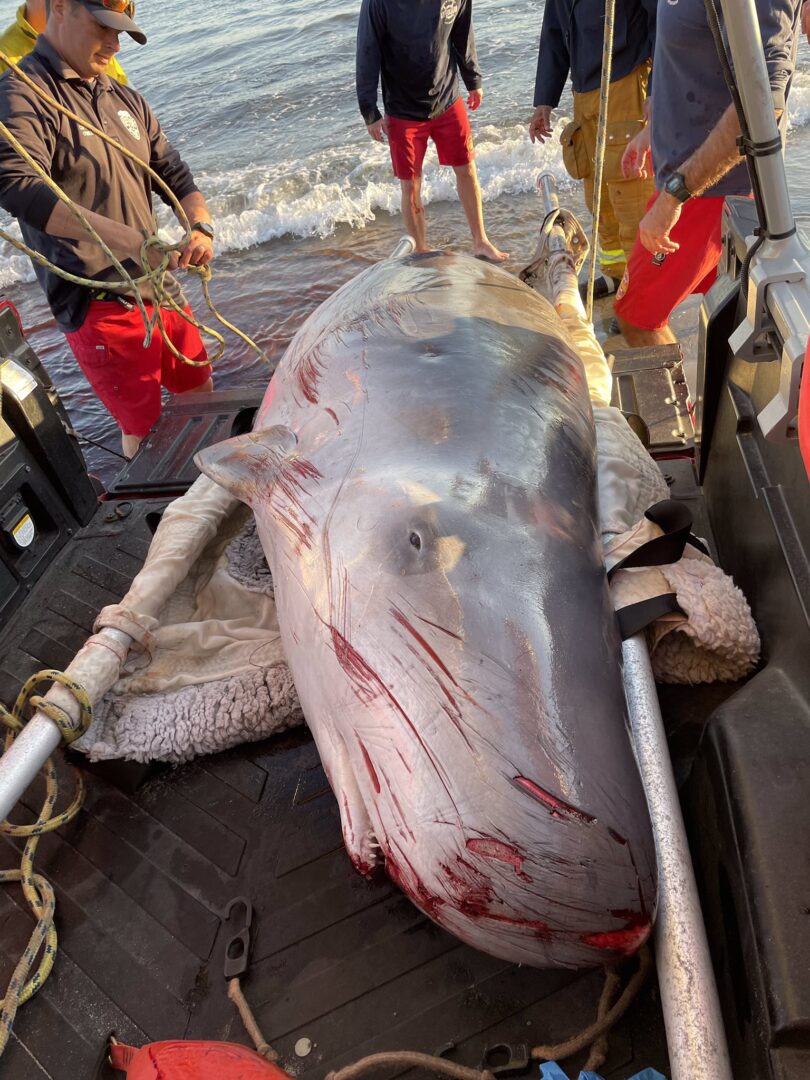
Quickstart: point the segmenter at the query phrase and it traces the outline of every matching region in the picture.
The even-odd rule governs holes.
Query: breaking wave
[[[392,176],[387,148],[365,141],[332,148],[306,158],[275,164],[259,164],[236,170],[197,174],[197,179],[210,204],[217,225],[219,253],[240,251],[283,237],[326,237],[342,226],[360,230],[374,222],[377,213],[399,213],[399,186]],[[477,163],[484,202],[533,191],[539,171],[551,172],[562,190],[573,184],[564,169],[557,137],[541,147],[530,143],[523,123],[499,125],[483,125],[476,128]],[[439,166],[431,147],[424,167],[423,196],[426,204],[453,201],[456,197],[453,170]],[[798,68],[789,100],[790,129],[794,131],[810,124],[810,72]],[[0,289],[35,278],[30,261],[7,244],[0,241]],[[174,239],[180,235],[170,213],[161,206],[159,215],[164,234]],[[18,226],[0,214],[0,226],[19,238]],[[557,136],[567,118],[561,116],[554,127]]]
[[[358,146],[335,148],[311,158],[274,165],[258,165],[230,172],[197,175],[197,180],[209,203],[217,226],[218,252],[239,251],[285,236],[300,237],[327,237],[341,225],[360,230],[374,221],[377,212],[399,213],[399,185],[392,175],[388,150],[369,141]],[[539,171],[551,171],[561,187],[571,182],[564,170],[558,139],[541,147],[530,144],[523,124],[481,126],[476,133],[477,163],[484,201],[533,191]],[[427,204],[456,199],[453,170],[438,166],[433,150],[428,150],[423,183],[423,198]],[[0,243],[0,288],[35,279],[29,260],[5,243]],[[159,217],[164,234],[174,239],[180,236],[169,211],[161,207]],[[17,225],[2,218],[0,226],[19,238]]]

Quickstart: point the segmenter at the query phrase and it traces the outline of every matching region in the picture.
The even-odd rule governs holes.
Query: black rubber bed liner
[[[247,897],[254,906],[252,963],[243,987],[266,1037],[280,1052],[283,1065],[297,1075],[323,1076],[328,1069],[381,1049],[441,1050],[457,1061],[477,1066],[488,1045],[557,1042],[592,1021],[603,979],[599,972],[545,972],[507,964],[462,945],[423,916],[385,879],[369,882],[355,874],[343,849],[337,809],[306,729],[177,768],[125,769],[112,781],[105,766],[90,773],[86,805],[75,821],[41,841],[36,867],[56,886],[59,950],[53,974],[37,997],[20,1010],[9,1049],[0,1063],[1,1080],[87,1080],[110,1031],[131,1044],[186,1037],[249,1042],[227,993],[223,970],[225,944],[236,928],[220,920],[231,898]],[[0,697],[10,703],[25,676],[44,667],[64,668],[85,639],[98,609],[121,598],[141,564],[164,499],[103,504],[93,521],[69,543],[0,638]],[[668,1073],[662,1021],[654,978],[614,1032],[604,1076],[622,1080],[647,1065]],[[18,888],[0,892],[0,978],[5,982],[33,924]],[[18,863],[18,846],[2,839],[0,867]],[[13,816],[30,820],[36,786]],[[293,1047],[303,1037],[314,1045],[308,1057],[297,1057]]]

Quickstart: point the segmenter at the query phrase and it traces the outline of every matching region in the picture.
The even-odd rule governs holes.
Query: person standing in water
[[[401,185],[403,218],[419,252],[427,251],[425,217],[421,194],[422,166],[429,138],[435,143],[440,164],[454,168],[459,197],[472,233],[474,255],[499,264],[509,257],[489,241],[484,227],[481,192],[475,164],[473,140],[467,111],[457,89],[459,72],[468,91],[467,107],[475,112],[483,100],[482,78],[477,57],[472,20],[472,0],[363,0],[357,34],[356,85],[359,107],[371,138],[379,142],[388,140],[394,172]],[[383,117],[376,102],[380,80],[385,111]]]

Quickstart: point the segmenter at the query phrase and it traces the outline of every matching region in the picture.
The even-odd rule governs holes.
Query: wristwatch
[[[677,171],[672,173],[664,185],[664,191],[671,195],[681,203],[684,203],[693,196],[687,187],[682,173]]]
[[[215,231],[213,226],[210,222],[201,221],[192,225],[192,231],[199,231],[210,240],[214,240]]]

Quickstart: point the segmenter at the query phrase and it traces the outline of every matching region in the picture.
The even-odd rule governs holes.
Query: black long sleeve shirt
[[[541,30],[533,105],[557,106],[570,71],[573,88],[577,93],[585,93],[597,88],[601,80],[605,9],[604,0],[547,0]],[[618,81],[653,55],[657,0],[622,0],[615,8],[612,68],[612,81]]]
[[[12,71],[0,77],[0,118],[34,159],[77,205],[145,233],[156,231],[150,175],[92,133],[47,104]],[[198,190],[190,170],[166,138],[154,114],[140,94],[102,74],[91,81],[83,79],[65,63],[43,34],[32,51],[19,66],[57,101],[119,141],[155,170],[179,200]],[[77,241],[51,236],[44,230],[58,200],[54,193],[4,138],[0,140],[0,206],[18,220],[27,245],[73,275],[104,281],[120,277],[93,239]],[[57,322],[66,333],[79,328],[83,322],[91,299],[90,289],[70,283],[36,263],[34,268]],[[128,271],[136,276],[144,272],[134,260],[123,261]]]
[[[404,119],[427,120],[440,115],[453,105],[458,95],[457,78],[459,73],[468,90],[481,88],[482,80],[476,51],[472,19],[472,0],[363,0],[357,34],[356,87],[360,110],[367,125],[379,120],[381,115],[377,105],[378,85],[381,79],[384,106],[387,114]]]

